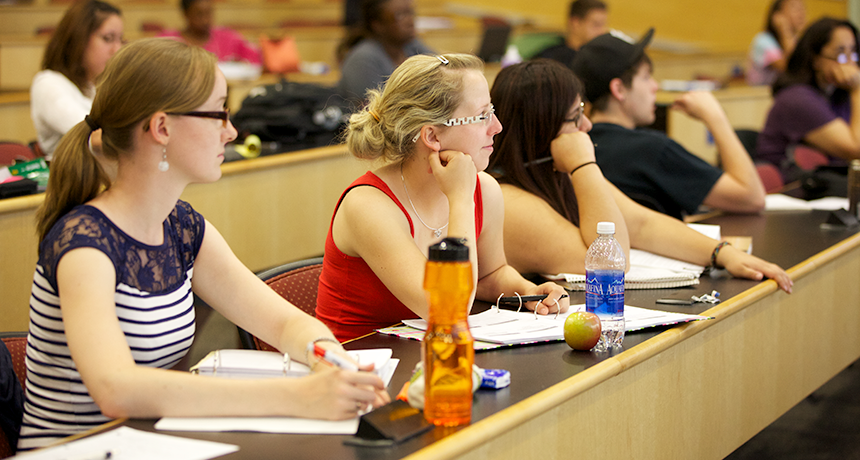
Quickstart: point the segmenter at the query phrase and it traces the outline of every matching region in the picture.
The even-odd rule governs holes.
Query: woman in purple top
[[[768,116],[765,126],[758,139],[757,154],[758,159],[770,162],[779,167],[786,179],[791,180],[797,177],[798,169],[794,162],[794,148],[800,144],[805,144],[829,155],[831,165],[844,165],[846,160],[860,158],[860,71],[858,65],[858,30],[848,21],[831,18],[822,18],[811,25],[799,40],[794,52],[789,59],[787,70],[773,85],[774,103]]]

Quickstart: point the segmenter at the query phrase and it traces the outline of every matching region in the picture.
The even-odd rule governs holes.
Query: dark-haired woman
[[[795,146],[804,144],[830,156],[830,165],[846,165],[847,160],[860,158],[860,68],[858,64],[858,31],[849,21],[832,18],[822,18],[811,25],[800,38],[786,70],[773,85],[774,102],[758,140],[756,156],[779,167],[786,180],[795,180],[800,172],[793,159]]]
[[[802,0],[774,0],[768,10],[766,28],[755,36],[751,45],[748,64],[746,72],[746,82],[751,85],[770,85],[780,73],[785,70],[788,58],[792,53],[802,29],[806,22],[806,9]]]
[[[345,98],[355,101],[364,101],[367,89],[377,89],[405,59],[414,55],[431,53],[431,50],[416,38],[414,22],[415,13],[412,0],[366,0],[362,2],[360,21],[350,32],[339,46],[338,59],[341,63],[341,79],[337,87]]]
[[[81,122],[91,107],[95,90],[95,80],[104,70],[107,60],[121,47],[123,40],[123,23],[119,9],[107,3],[97,0],[83,0],[72,5],[63,17],[47,45],[42,64],[42,71],[36,74],[30,88],[31,116],[37,133],[38,145],[49,160],[62,136],[77,123]]]
[[[706,266],[713,260],[735,276],[759,280],[766,277],[775,279],[782,289],[790,291],[792,282],[781,268],[700,234],[679,221],[646,208],[632,201],[604,178],[594,159],[594,147],[588,135],[591,123],[582,111],[582,86],[571,70],[555,61],[540,59],[504,68],[496,77],[491,93],[497,115],[507,128],[497,135],[497,148],[488,168],[498,176],[505,202],[504,235],[505,254],[513,267],[524,273],[583,273],[586,249],[596,237],[597,221],[613,221],[616,225],[616,236],[626,249],[636,248]]]
[[[309,342],[349,358],[324,324],[284,300],[243,266],[216,229],[180,197],[187,184],[212,182],[220,178],[225,144],[237,136],[225,110],[227,83],[210,52],[168,39],[150,38],[132,42],[112,58],[100,80],[90,113],[64,136],[56,151],[45,199],[38,212],[39,254],[32,287],[27,355],[27,383],[19,450],[40,447],[119,417],[154,418],[163,416],[274,415],[332,419],[350,419],[370,404],[381,405],[389,400],[381,378],[368,372],[332,369],[306,354]],[[208,378],[171,370],[186,354],[195,336],[194,293],[226,317],[297,360],[315,365],[317,373],[294,379],[232,379]],[[103,155],[118,165],[116,177],[110,181],[87,147],[89,136],[101,129]]]
[[[201,47],[213,53],[217,58],[219,62],[245,62],[258,65],[262,63],[260,51],[254,46],[249,43],[238,33],[226,27],[213,27],[213,4],[211,0],[181,0],[180,5],[186,25],[182,31],[170,30],[163,32],[160,36],[178,39],[192,45]]]

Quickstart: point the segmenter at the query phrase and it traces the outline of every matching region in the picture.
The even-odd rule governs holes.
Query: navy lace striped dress
[[[101,412],[83,384],[67,346],[56,280],[57,264],[63,255],[74,248],[91,247],[104,252],[113,262],[116,272],[116,314],[136,363],[143,366],[171,368],[188,352],[195,333],[195,318],[191,288],[193,264],[203,238],[205,220],[187,203],[180,200],[164,224],[164,243],[158,247],[141,243],[128,236],[96,208],[86,205],[76,207],[57,222],[40,245],[40,257],[35,271],[30,302],[30,324],[26,359],[27,375],[24,415],[19,442],[19,451],[44,446],[61,438],[110,421]]]

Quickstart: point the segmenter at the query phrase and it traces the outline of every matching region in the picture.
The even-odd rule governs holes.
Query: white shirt
[[[54,151],[63,135],[83,119],[89,112],[93,103],[94,89],[87,91],[90,95],[85,95],[67,78],[61,73],[50,70],[43,70],[36,74],[30,89],[31,116],[36,130],[39,144],[48,159],[52,157]]]

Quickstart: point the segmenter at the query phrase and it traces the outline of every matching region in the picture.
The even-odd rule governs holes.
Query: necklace
[[[443,230],[448,226],[448,222],[443,226],[438,228],[434,228],[425,223],[417,211],[413,203],[409,194],[403,174],[402,169],[402,162],[401,165],[400,172],[401,178],[407,198],[415,214],[418,219],[423,225],[434,233],[434,238],[439,238]]]

